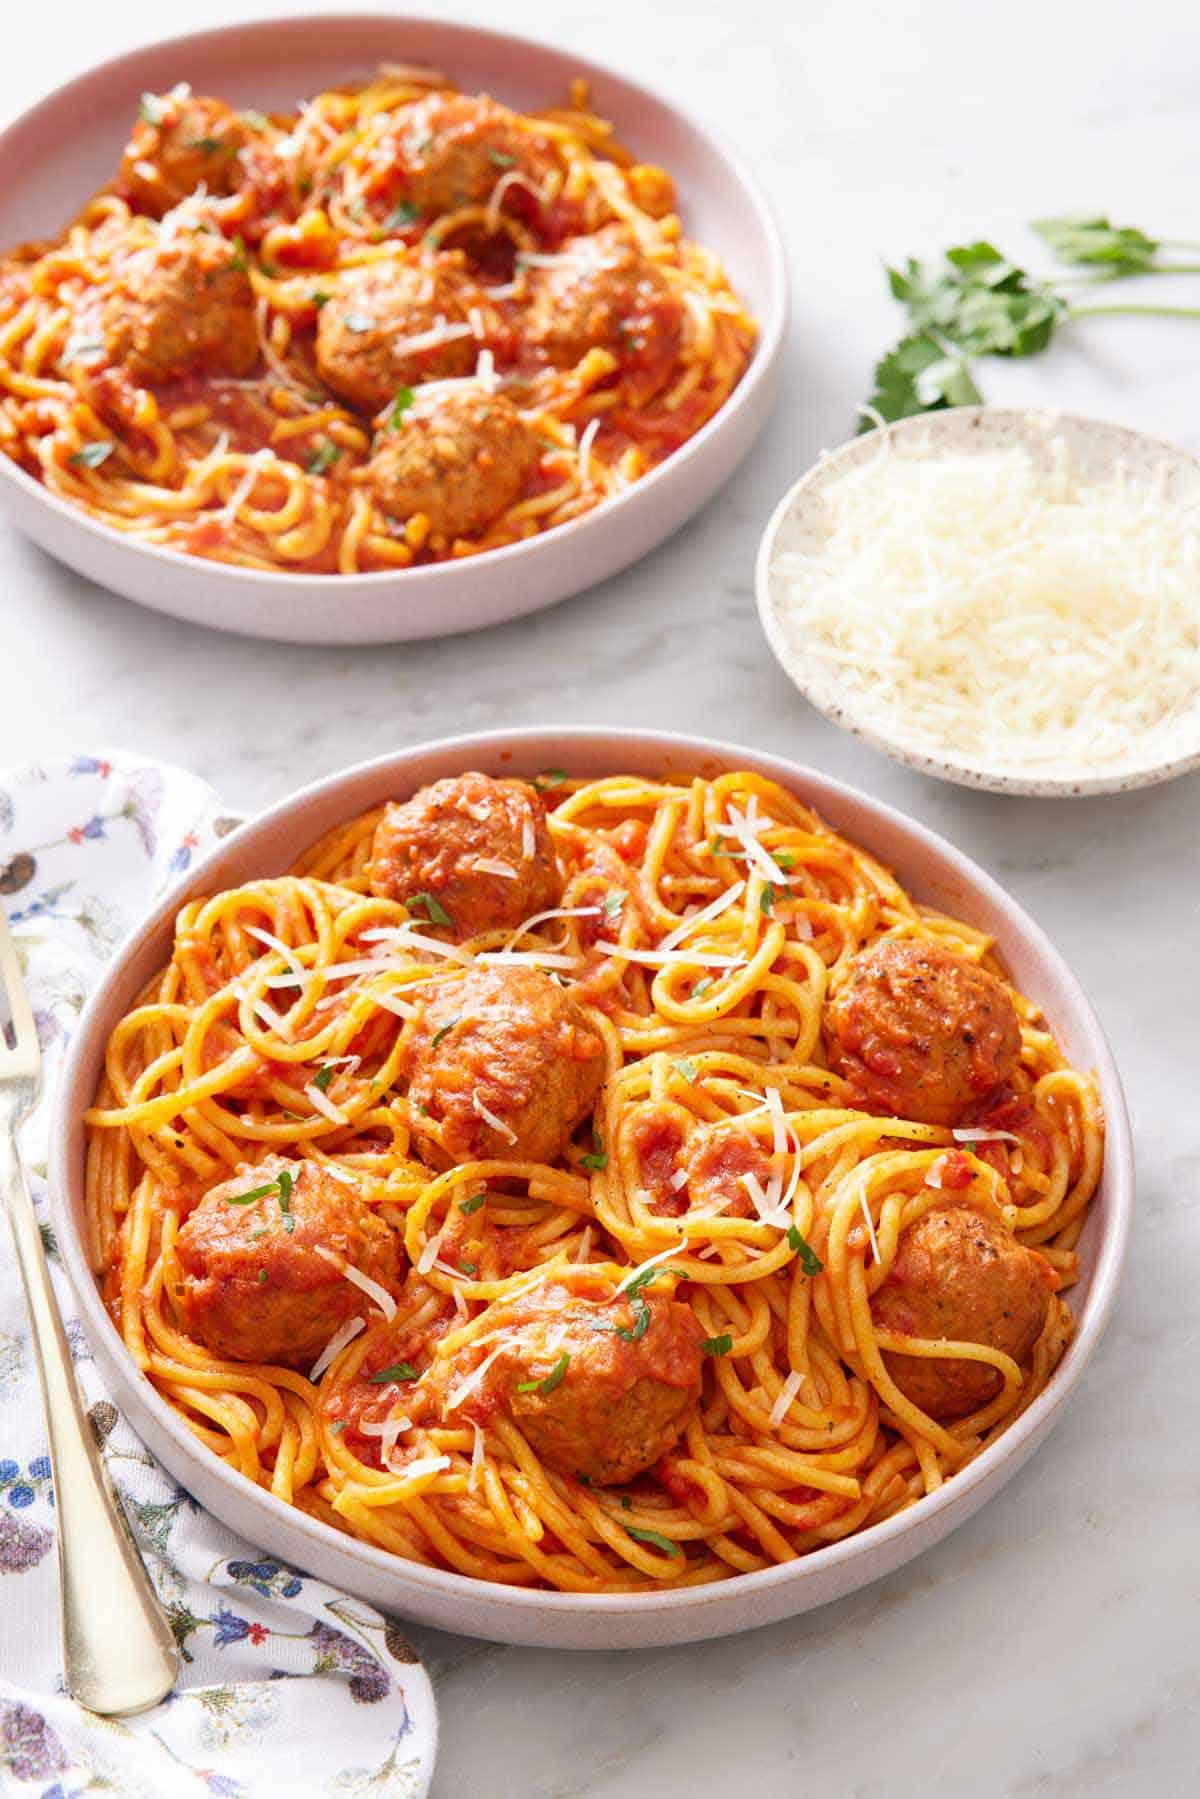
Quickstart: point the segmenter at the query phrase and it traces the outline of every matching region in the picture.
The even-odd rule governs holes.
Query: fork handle
[[[69,1348],[53,1291],[39,1228],[11,1133],[0,1129],[0,1186],[6,1198],[20,1272],[27,1298],[44,1404],[54,1480],[60,1577],[60,1610],[66,1686],[73,1697],[88,1710],[105,1715],[129,1715],[149,1708],[165,1697],[178,1677],[179,1655],[170,1626],[140,1557],[81,1404]]]

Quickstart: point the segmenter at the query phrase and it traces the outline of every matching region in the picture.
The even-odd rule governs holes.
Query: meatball
[[[436,1367],[422,1400],[445,1422],[485,1422],[502,1408],[548,1467],[602,1486],[628,1482],[654,1464],[683,1431],[700,1395],[703,1331],[690,1306],[646,1288],[632,1299],[617,1293],[609,1277],[582,1271],[563,1282],[538,1288],[518,1299],[499,1325],[498,1338],[505,1346],[478,1385],[456,1406],[455,1391],[483,1357],[479,1344]]]
[[[455,256],[446,255],[428,264],[397,262],[366,268],[344,277],[319,314],[315,358],[320,375],[327,385],[362,412],[375,414],[391,403],[400,387],[471,372],[479,349],[466,316],[479,295]],[[411,340],[435,334],[444,326],[458,333],[424,348],[410,348]]]
[[[336,1330],[370,1305],[363,1292],[344,1277],[339,1260],[394,1290],[399,1280],[398,1242],[390,1227],[357,1200],[352,1189],[314,1162],[290,1163],[276,1156],[240,1168],[235,1176],[210,1190],[179,1230],[176,1247],[185,1286],[177,1298],[184,1330],[219,1356],[236,1361],[275,1363],[307,1369],[319,1356]],[[261,1188],[269,1189],[253,1201],[238,1203],[240,1197]],[[291,1193],[280,1190],[283,1175],[291,1176]]]
[[[424,515],[433,533],[447,539],[480,534],[515,500],[539,460],[534,433],[504,396],[471,385],[416,402],[402,417],[396,430],[388,434],[362,474],[379,508],[397,522]]]
[[[255,367],[259,351],[253,292],[242,261],[234,247],[218,234],[197,229],[180,233],[153,247],[137,250],[126,257],[118,282],[104,299],[103,332],[110,360],[125,367],[137,383],[165,382],[197,368],[243,377]]]
[[[877,1327],[916,1337],[973,1342],[999,1349],[1024,1365],[1045,1325],[1051,1295],[1058,1287],[1057,1275],[1044,1257],[1020,1244],[1005,1226],[966,1204],[931,1208],[902,1233],[889,1275],[872,1300],[872,1314]],[[882,1359],[899,1389],[928,1415],[944,1422],[962,1418],[996,1398],[1003,1379],[993,1367],[975,1361],[921,1358],[888,1352]]]
[[[513,930],[528,917],[561,904],[562,882],[540,795],[528,782],[512,779],[496,780],[474,771],[425,787],[404,804],[389,804],[375,832],[369,874],[371,893],[406,903],[425,893],[435,897],[459,940],[494,930]]]
[[[418,1134],[427,1118],[437,1127],[434,1141],[425,1148],[455,1164],[480,1158],[550,1163],[560,1157],[575,1127],[593,1106],[606,1074],[603,1044],[578,1003],[541,970],[530,966],[472,968],[461,981],[443,987],[426,1005],[411,1040],[409,1100]]]
[[[973,1107],[1009,1080],[1019,1060],[1020,1026],[1011,995],[999,980],[969,961],[931,942],[885,938],[853,958],[848,979],[826,1006],[823,1029],[830,1066],[850,1083],[852,1103],[866,1110],[944,1126],[953,1126]]]
[[[527,337],[558,368],[574,367],[591,348],[611,349],[623,363],[625,381],[641,400],[661,387],[678,355],[683,321],[682,301],[671,290],[659,269],[644,256],[626,228],[614,223],[592,234],[569,239],[563,248],[563,259],[552,266],[532,268]]]
[[[136,210],[159,217],[202,186],[211,195],[225,196],[235,191],[243,179],[239,153],[253,138],[248,125],[228,106],[218,99],[181,94],[178,90],[164,96],[145,96],[141,115],[123,155],[118,185]]]
[[[504,173],[519,168],[535,181],[552,165],[552,154],[547,140],[523,127],[514,113],[488,97],[438,93],[415,104],[402,115],[395,144],[395,191],[423,216],[430,217],[487,201]]]

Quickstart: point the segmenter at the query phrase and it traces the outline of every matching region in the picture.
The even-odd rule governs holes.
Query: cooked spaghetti
[[[528,115],[456,90],[434,71],[386,66],[369,84],[325,91],[292,115],[240,111],[181,87],[145,96],[118,174],[57,240],[23,246],[0,260],[0,450],[92,518],[145,542],[258,569],[350,573],[400,569],[509,545],[574,519],[626,489],[694,435],[727,399],[748,365],[756,329],[712,253],[683,236],[670,174],[634,160],[577,84],[566,106]]]
[[[795,795],[751,772],[658,782],[627,773],[584,783],[553,771],[534,784],[467,773],[333,830],[287,873],[185,905],[170,960],[115,1029],[88,1128],[87,1187],[93,1263],[129,1353],[203,1444],[242,1475],[339,1530],[407,1558],[485,1580],[600,1594],[707,1582],[789,1561],[916,1505],[980,1453],[1045,1387],[1069,1339],[1076,1247],[1102,1164],[1103,1119],[1093,1076],[1069,1067],[1034,1003],[1013,990],[986,935],[919,905],[871,855],[832,831]]]

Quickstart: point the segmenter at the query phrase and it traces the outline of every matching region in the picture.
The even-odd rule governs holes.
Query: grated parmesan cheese
[[[310,1381],[317,1381],[341,1352],[365,1327],[365,1320],[361,1317],[356,1317],[343,1324],[332,1336],[319,1357],[310,1370],[309,1377]]]
[[[793,1370],[787,1377],[771,1410],[769,1417],[769,1422],[772,1429],[776,1429],[783,1421],[803,1382],[803,1374]]]
[[[823,487],[826,528],[813,548],[781,554],[776,564],[775,618],[787,658],[861,725],[912,753],[947,754],[972,768],[1086,777],[1186,754],[1200,729],[1200,506],[1192,495],[1185,504],[1168,484],[1168,462],[1155,471],[1118,466],[1103,479],[1085,476],[1062,436],[1047,435],[1044,446],[936,453],[927,434],[911,433],[898,442],[884,433],[880,454]]]
[[[316,1253],[338,1270],[348,1282],[360,1290],[374,1302],[390,1323],[398,1313],[396,1302],[386,1288],[348,1262],[336,1252],[322,1245],[315,1245]]]

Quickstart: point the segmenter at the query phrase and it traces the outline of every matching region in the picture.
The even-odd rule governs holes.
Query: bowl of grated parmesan
[[[794,685],[826,718],[902,762],[938,777],[988,790],[1048,796],[1096,795],[1161,782],[1200,766],[1200,460],[1167,443],[1117,425],[1053,411],[973,407],[909,419],[861,437],[822,458],[783,498],[762,537],[756,579],[759,614],[770,646]]]

